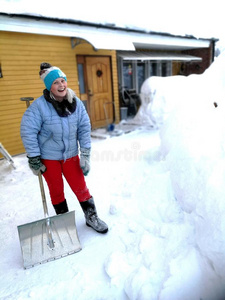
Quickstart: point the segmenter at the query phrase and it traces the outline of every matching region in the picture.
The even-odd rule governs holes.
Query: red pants
[[[85,201],[91,198],[91,196],[87,187],[86,184],[83,173],[80,167],[79,160],[79,156],[75,156],[65,161],[63,160],[58,161],[56,160],[50,160],[42,159],[43,164],[46,166],[47,170],[43,175],[47,183],[49,189],[51,200],[53,205],[59,204],[65,200],[63,178],[62,176],[63,174],[70,187],[75,194],[79,202]]]

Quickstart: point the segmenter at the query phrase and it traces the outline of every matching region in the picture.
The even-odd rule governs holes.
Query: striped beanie
[[[41,73],[40,77],[41,79],[44,83],[48,91],[49,89],[49,92],[54,81],[58,78],[63,78],[67,81],[66,75],[58,68],[54,66],[52,66],[52,67],[44,69]]]

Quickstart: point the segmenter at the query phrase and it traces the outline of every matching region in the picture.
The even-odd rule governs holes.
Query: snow
[[[43,0],[36,1],[24,0],[0,0],[1,12],[10,13],[26,14],[31,15],[82,21],[125,28],[132,28],[150,31],[169,33],[176,35],[188,35],[203,38],[224,38],[224,34],[223,30],[224,26],[223,0],[205,1],[200,1],[190,0],[185,5],[181,4],[180,0],[172,0],[168,1],[162,0],[155,1],[143,0],[139,0],[138,3],[131,3],[127,0],[121,1],[115,0],[109,9],[104,0],[91,1],[91,0],[82,1],[64,0],[63,5],[58,5],[55,1],[51,0],[47,1]]]
[[[87,184],[95,200],[99,216],[109,224],[109,232],[105,235],[98,234],[85,225],[84,216],[74,195],[65,182],[66,196],[70,210],[75,210],[77,230],[82,250],[75,254],[24,270],[19,240],[16,226],[44,218],[38,181],[28,168],[26,154],[13,157],[16,170],[5,160],[0,160],[0,185],[1,193],[0,228],[1,232],[0,263],[0,299],[20,299],[135,300],[221,300],[225,298],[225,184],[225,107],[224,103],[225,73],[225,55],[221,54],[204,74],[180,78],[179,76],[146,80],[142,87],[142,97],[148,98],[146,120],[152,120],[140,125],[140,113],[132,120],[118,125],[120,129],[124,126],[133,126],[133,130],[129,133],[106,139],[92,139],[91,173],[86,178]],[[50,216],[55,214],[45,185]],[[216,101],[218,106],[213,106]],[[136,123],[135,127],[130,123]]]

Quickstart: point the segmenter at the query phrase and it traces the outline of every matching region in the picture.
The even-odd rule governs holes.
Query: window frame
[[[132,82],[133,86],[132,89],[136,90],[138,94],[140,91],[141,85],[139,88],[138,77],[138,69],[137,67],[138,63],[144,63],[144,80],[145,80],[151,76],[151,67],[153,63],[156,63],[156,74],[152,76],[157,76],[162,77],[162,64],[166,64],[166,74],[164,77],[168,76],[172,76],[172,61],[166,60],[144,60],[146,61],[138,60],[123,60],[120,56],[118,59],[118,75],[119,83],[120,87],[124,87],[123,65],[123,63],[128,63],[132,65],[132,70],[133,78]]]

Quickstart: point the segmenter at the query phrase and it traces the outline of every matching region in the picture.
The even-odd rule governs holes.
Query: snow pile
[[[175,106],[169,115],[161,129],[162,150],[170,175],[175,197],[181,205],[182,209],[189,214],[189,220],[195,229],[195,239],[196,247],[201,255],[210,266],[212,271],[218,275],[217,289],[220,291],[224,288],[225,268],[225,204],[224,199],[225,189],[224,185],[225,179],[225,82],[225,55],[221,55],[205,73],[197,78],[195,78],[194,85],[189,84],[192,82],[193,76],[185,79],[190,90],[184,89],[186,93],[181,102],[177,100]],[[183,86],[181,91],[178,87],[177,94],[174,90],[174,99],[182,94]],[[219,285],[219,278],[222,279]],[[216,108],[214,103],[217,103]]]
[[[175,116],[182,118],[184,117],[191,122],[191,118],[196,118],[198,123],[199,113],[208,119],[209,123],[211,116],[206,112],[200,112],[208,108],[212,110],[214,104],[214,107],[219,105],[220,109],[218,113],[223,113],[225,89],[225,74],[224,70],[225,60],[225,52],[223,52],[208,69],[203,74],[199,75],[194,74],[187,76],[179,76],[181,75],[164,77],[153,76],[145,80],[141,88],[140,96],[142,104],[138,112],[133,121],[137,124],[148,124],[155,128],[159,128],[164,124],[168,117],[172,115],[171,120],[173,117],[172,112],[176,109]],[[188,108],[191,113],[187,110]]]
[[[137,124],[148,124],[155,128],[159,128],[165,121],[167,117],[177,104],[178,101],[182,101],[185,94],[185,90],[188,88],[187,85],[186,77],[182,76],[174,76],[164,77],[152,76],[144,81],[142,85],[140,95],[141,101],[141,105],[133,121]]]
[[[192,240],[193,246],[188,254],[179,264],[176,258],[176,263],[170,262],[169,267],[170,278],[164,284],[164,289],[160,295],[166,299],[223,299],[225,294],[224,284],[225,278],[225,204],[224,199],[225,189],[224,185],[225,179],[225,73],[225,54],[223,52],[203,75],[177,76],[164,78],[156,77],[151,77],[144,82],[141,91],[142,106],[134,119],[138,123],[143,120],[155,128],[160,128],[161,146],[161,154],[170,178],[175,199],[179,204],[193,231]],[[189,281],[188,268],[188,260],[192,261],[191,273],[196,275],[196,285]],[[180,295],[178,291],[183,280],[187,283],[189,293],[185,293],[185,287]],[[177,287],[167,288],[171,282]],[[190,297],[190,288],[191,284],[193,293]],[[188,274],[183,274],[183,267]]]

